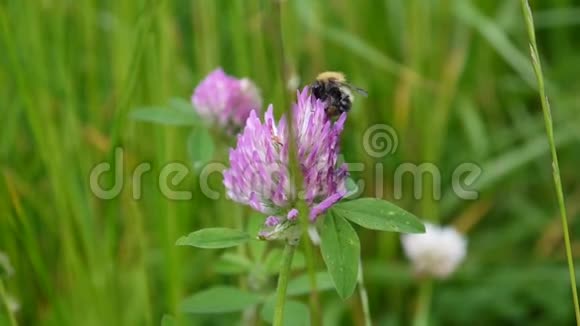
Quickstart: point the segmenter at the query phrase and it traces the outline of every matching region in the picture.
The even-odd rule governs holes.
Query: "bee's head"
[[[311,91],[314,96],[318,99],[322,99],[324,95],[323,93],[324,89],[324,85],[319,81],[315,81],[311,86]]]

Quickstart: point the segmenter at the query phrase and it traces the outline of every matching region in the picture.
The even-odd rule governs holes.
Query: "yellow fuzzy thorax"
[[[346,80],[345,76],[343,73],[339,72],[327,71],[328,72],[323,72],[318,75],[316,79],[320,81],[328,81],[345,82]]]

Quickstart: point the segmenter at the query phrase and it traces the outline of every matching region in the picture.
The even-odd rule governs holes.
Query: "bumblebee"
[[[366,91],[362,89],[349,84],[346,80],[344,73],[327,71],[319,74],[316,79],[316,80],[311,86],[311,92],[316,98],[326,102],[326,107],[325,109],[328,116],[333,117],[338,116],[344,112],[348,112],[351,108],[354,100],[353,91],[358,93],[366,97],[368,95]]]

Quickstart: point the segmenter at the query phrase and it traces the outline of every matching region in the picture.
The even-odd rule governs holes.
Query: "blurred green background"
[[[157,186],[157,173],[167,162],[188,162],[186,143],[190,128],[153,125],[130,120],[130,111],[140,106],[166,105],[171,97],[187,98],[203,76],[220,65],[228,74],[250,77],[261,88],[265,103],[274,103],[277,113],[283,112],[294,93],[288,91],[283,76],[299,76],[301,86],[310,82],[320,70],[343,70],[354,84],[368,90],[369,97],[356,102],[343,135],[343,152],[348,162],[363,162],[366,169],[353,175],[366,181],[365,195],[375,195],[375,163],[384,164],[383,198],[393,199],[393,170],[402,162],[437,164],[442,174],[441,201],[427,196],[415,200],[411,185],[397,203],[426,220],[454,225],[469,236],[468,258],[452,278],[435,284],[431,316],[432,325],[569,325],[575,322],[547,143],[519,0],[493,1],[458,0],[286,1],[197,0],[193,1],[2,0],[0,8],[0,250],[9,256],[16,273],[4,281],[8,293],[21,304],[15,316],[21,325],[158,325],[164,314],[178,314],[181,299],[212,284],[238,284],[238,276],[224,275],[216,267],[221,252],[175,247],[175,239],[198,228],[227,224],[233,205],[224,199],[213,201],[200,194],[193,171],[177,188],[196,191],[191,201],[166,200]],[[580,252],[578,238],[580,210],[580,2],[572,0],[531,1],[552,109],[574,250]],[[373,319],[377,325],[409,325],[416,305],[417,285],[402,254],[398,235],[358,229]],[[125,185],[121,195],[111,200],[101,200],[91,193],[89,178],[91,169],[100,162],[112,162],[115,146],[124,148]],[[397,152],[379,159],[367,154],[362,145],[364,130],[377,123],[386,123],[396,129],[399,141]],[[333,290],[321,294],[326,324],[361,324],[361,308],[356,296],[343,303]],[[452,171],[462,162],[474,162],[484,170],[476,185],[482,195],[475,201],[462,201],[452,194]],[[183,316],[180,322],[193,325],[231,325],[239,322],[240,314]],[[132,199],[131,168],[142,162],[152,162],[153,172],[145,175],[141,200]],[[225,162],[225,148],[216,148],[215,160]]]

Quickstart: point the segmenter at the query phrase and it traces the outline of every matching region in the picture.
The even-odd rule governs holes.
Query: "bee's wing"
[[[365,97],[368,97],[368,92],[365,90],[361,88],[355,87],[354,86],[354,90],[359,94]]]
[[[368,97],[368,95],[367,91],[363,89],[347,83],[344,83],[350,90],[355,91],[359,94],[365,97]]]

